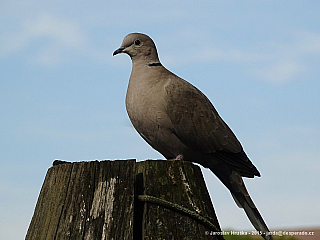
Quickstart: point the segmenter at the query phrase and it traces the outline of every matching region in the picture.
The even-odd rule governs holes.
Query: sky
[[[112,52],[119,47],[126,34],[133,32],[141,32],[149,35],[156,43],[160,59],[164,66],[179,76],[187,80],[204,92],[215,106],[221,116],[235,133],[247,154],[260,172],[263,177],[245,180],[249,192],[270,229],[307,229],[320,226],[320,174],[320,79],[320,1],[280,1],[276,0],[218,1],[214,0],[196,1],[149,1],[92,1],[2,0],[0,4],[0,163],[0,239],[19,240],[25,237],[46,172],[56,158],[71,161],[117,159],[163,159],[163,157],[145,143],[132,127],[126,112],[124,102],[131,66],[131,59],[124,54],[113,57]],[[222,229],[254,230],[243,210],[237,207],[228,191],[209,170],[201,168]]]

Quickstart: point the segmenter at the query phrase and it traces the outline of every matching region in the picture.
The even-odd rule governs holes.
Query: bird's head
[[[121,47],[114,51],[113,56],[118,54],[121,53],[126,53],[130,56],[133,61],[136,60],[158,61],[158,57],[156,47],[152,39],[148,36],[144,34],[140,33],[129,33],[124,39],[121,45]]]

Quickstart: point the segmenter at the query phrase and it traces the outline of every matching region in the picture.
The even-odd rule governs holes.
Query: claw
[[[181,162],[184,158],[182,154],[179,154],[179,156],[178,154],[174,160],[181,160]]]

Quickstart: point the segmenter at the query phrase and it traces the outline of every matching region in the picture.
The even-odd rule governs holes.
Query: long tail
[[[208,168],[217,176],[230,191],[235,201],[239,207],[244,209],[249,219],[255,228],[265,240],[274,240],[267,226],[255,205],[254,204],[246,188],[241,176],[238,172],[224,169],[222,173],[216,165]]]

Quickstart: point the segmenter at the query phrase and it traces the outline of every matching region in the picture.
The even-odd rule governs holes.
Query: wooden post
[[[222,235],[215,235],[221,232],[200,168],[188,162],[173,160],[150,160],[139,162],[132,160],[118,160],[114,161],[100,161],[65,163],[53,166],[48,171],[42,187],[34,213],[25,240],[74,240],[98,240],[117,239],[121,240],[154,239],[223,239]]]

